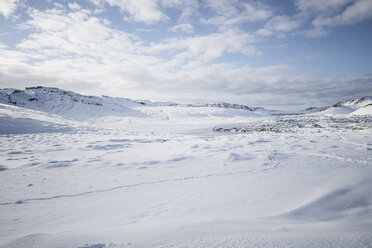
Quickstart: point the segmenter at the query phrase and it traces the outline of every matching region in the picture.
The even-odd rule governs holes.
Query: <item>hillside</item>
[[[190,104],[185,104],[158,102],[153,102],[146,100],[137,101],[126,98],[115,98],[107,96],[97,97],[99,96],[86,96],[71,91],[67,91],[56,88],[37,86],[39,87],[29,87],[24,90],[12,89],[4,89],[0,90],[0,103],[8,104],[20,107],[41,111],[66,117],[77,120],[83,120],[104,117],[126,117],[143,119],[148,118],[171,121],[183,121],[189,118],[194,119],[208,117],[217,119],[220,118],[229,118],[239,116],[244,117],[267,115],[271,112],[262,108],[254,108],[243,105],[224,103]]]
[[[372,113],[369,108],[367,108],[363,110],[360,109],[362,109],[371,104],[372,104],[372,97],[365,96],[348,101],[344,102],[340,102],[330,105],[330,106],[319,109],[319,114],[348,115],[354,115],[352,114],[361,115],[371,115]]]

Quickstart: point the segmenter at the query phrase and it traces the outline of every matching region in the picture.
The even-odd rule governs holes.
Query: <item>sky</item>
[[[157,101],[194,102],[218,102],[222,101],[276,109],[303,109],[310,106],[321,106],[366,95],[372,95],[372,0],[227,0],[54,0],[0,0],[0,88],[20,88],[39,85],[54,87],[91,95],[105,95]]]

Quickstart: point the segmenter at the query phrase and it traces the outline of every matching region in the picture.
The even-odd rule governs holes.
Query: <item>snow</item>
[[[235,113],[241,113],[248,116],[250,112],[256,111],[252,114],[268,114],[271,112],[261,108],[253,108],[243,105],[225,103],[205,104],[182,104],[144,101],[136,101],[125,98],[114,98],[107,96],[98,97],[96,96],[86,96],[78,94],[74,92],[62,90],[57,88],[45,87],[37,86],[39,87],[29,87],[24,90],[10,89],[4,89],[0,90],[0,103],[11,104],[25,108],[56,114],[76,120],[84,120],[110,116],[141,118],[149,117],[153,118],[168,119],[167,115],[163,113],[164,109],[171,111],[177,115],[184,111],[172,110],[180,108],[187,112],[186,116],[201,115],[231,115]],[[208,110],[215,111],[212,113]],[[173,108],[165,108],[170,106]]]
[[[18,98],[16,106],[5,99],[14,91],[8,90],[0,107],[0,247],[88,247],[92,248],[113,247],[372,247],[372,142],[371,137],[372,115],[329,114],[273,115],[266,111],[202,105],[196,106],[162,104],[147,102],[143,104],[128,99],[103,97],[92,102],[100,101],[102,105],[88,104],[62,99],[51,91],[36,103],[30,103],[30,90]],[[350,103],[357,112],[369,108]],[[78,107],[87,111],[83,119],[78,116]],[[115,105],[116,111],[104,112]],[[101,109],[98,113],[87,112]]]
[[[69,91],[61,90],[57,88],[43,87],[31,87],[24,90],[15,90],[10,89],[0,90],[0,103],[11,104],[22,107],[46,112],[56,114],[78,120],[85,120],[91,118],[110,116],[128,116],[145,117],[142,113],[129,107],[141,104],[128,99],[122,98],[99,97],[93,96],[85,96]]]
[[[351,115],[372,115],[372,104],[368,104],[370,105],[367,105],[351,113]]]
[[[367,115],[371,113],[370,111],[366,110],[359,110],[371,104],[372,104],[372,97],[362,97],[350,101],[344,102],[340,102],[336,104],[330,106],[324,109],[320,109],[321,111],[317,113],[321,114],[342,115],[350,114],[352,115],[356,114],[357,115]]]
[[[337,107],[331,107],[318,113],[323,114],[340,115],[352,114],[351,113],[356,110],[353,109],[353,108],[346,106],[341,106]]]

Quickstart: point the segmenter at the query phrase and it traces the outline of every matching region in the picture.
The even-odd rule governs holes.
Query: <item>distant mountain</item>
[[[12,89],[4,89],[0,90],[0,103],[4,103],[26,108],[47,112],[77,119],[84,119],[92,117],[113,116],[134,116],[138,117],[145,116],[142,112],[135,110],[129,107],[141,105],[141,103],[125,98],[120,98],[88,96],[82,95],[71,91],[67,91],[56,88],[39,86],[37,87],[29,87],[24,90]]]
[[[366,105],[353,112],[352,111],[352,115],[372,115],[372,103],[367,105]]]
[[[364,96],[349,101],[341,102],[336,103],[325,107],[311,107],[301,112],[303,113],[307,113],[328,114],[342,114],[347,115],[345,114],[356,115],[370,115],[372,114],[371,107],[372,101],[372,97],[370,96]]]
[[[319,112],[324,110],[329,107],[310,107],[306,109],[305,108],[304,112],[312,113],[317,112]]]
[[[372,97],[368,96],[363,96],[365,97],[360,97],[349,101],[343,102],[339,102],[330,106],[329,106],[319,113],[326,114],[352,114],[362,108],[370,104],[372,104]],[[365,112],[365,114],[372,114],[371,112],[369,113]]]
[[[361,106],[363,107],[367,105],[372,103],[372,96],[365,96],[363,97],[357,98],[350,101],[345,102],[344,104],[348,105]]]
[[[256,107],[251,107],[244,105],[235,104],[223,102],[219,102],[221,103],[205,103],[191,104],[187,104],[183,105],[179,104],[180,106],[195,107],[211,107],[224,108],[241,109],[251,111],[264,110],[264,108]]]
[[[226,109],[245,110],[249,112],[258,112],[261,114],[269,114],[272,112],[261,108],[251,107],[244,105],[234,104],[222,102],[220,103],[181,104],[170,102],[153,102],[146,100],[137,101],[126,98],[115,98],[107,96],[97,97],[99,96],[86,96],[73,92],[51,87],[46,87],[39,86],[35,87],[26,87],[25,90],[13,89],[0,89],[0,103],[8,104],[59,115],[76,119],[83,119],[108,116],[145,117],[154,112],[144,110],[143,107],[179,107],[192,108],[211,108],[212,113],[212,108],[221,108]]]
[[[157,117],[166,119],[172,116],[184,117],[189,116],[229,116],[231,117],[237,115],[243,116],[268,115],[284,115],[289,114],[284,112],[268,110],[262,108],[224,102],[216,103],[181,104],[170,102],[153,102],[146,100],[137,101],[126,98],[117,98],[106,96],[99,97],[82,95],[74,92],[51,87],[46,87],[39,86],[35,87],[28,87],[24,90],[14,89],[0,89],[0,103],[36,110],[71,118],[77,120],[83,120],[91,118],[96,118],[108,116],[129,117]],[[371,110],[372,98],[367,96],[358,98],[345,102],[341,102],[325,107],[313,107],[295,114],[354,114],[359,115],[372,114]],[[178,107],[177,109],[171,107]]]

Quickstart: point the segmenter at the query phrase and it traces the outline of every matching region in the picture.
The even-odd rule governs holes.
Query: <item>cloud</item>
[[[360,96],[372,91],[372,77],[367,77],[361,78],[355,77],[325,78],[318,78],[314,76],[289,73],[291,68],[289,65],[283,65],[253,68],[248,66],[235,68],[225,65],[215,65],[210,68],[206,67],[198,68],[189,73],[182,73],[178,75],[177,79],[180,83],[177,89],[185,91],[189,90],[191,94],[196,91],[213,96],[221,94],[232,97],[230,99],[252,99],[241,103],[260,105],[267,105],[274,103],[290,104],[295,103],[305,105],[324,105],[344,99],[348,99]],[[191,80],[185,75],[194,75]],[[181,89],[183,85],[186,89]]]
[[[254,47],[255,37],[248,33],[244,33],[234,30],[191,37],[168,39],[152,46],[148,48],[148,52],[173,52],[173,58],[182,62],[183,62],[189,59],[207,62],[217,58],[227,53],[240,53],[248,56],[257,55],[261,53]]]
[[[0,0],[0,14],[6,19],[7,19],[16,11],[19,6],[21,2],[20,0]]]
[[[152,24],[157,23],[161,21],[166,21],[171,19],[165,14],[165,9],[175,9],[181,12],[178,22],[181,24],[189,21],[189,18],[196,13],[199,6],[199,0],[88,0],[97,7],[104,10],[105,4],[112,7],[118,7],[122,13],[125,15],[124,19],[127,20],[138,22],[146,24]]]
[[[116,6],[120,8],[124,13],[128,13],[130,17],[137,22],[142,22],[148,24],[154,23],[169,18],[159,9],[159,1],[155,0],[105,0],[111,6]]]
[[[357,1],[350,5],[344,10],[341,13],[334,16],[323,16],[325,15],[318,16],[311,22],[315,27],[330,26],[348,25],[352,25],[357,23],[368,19],[372,17],[372,0],[361,0]]]
[[[135,36],[126,33],[121,31],[109,28],[110,23],[108,20],[96,17],[91,15],[91,11],[83,9],[76,11],[67,12],[59,9],[50,9],[42,12],[33,8],[29,13],[31,18],[20,27],[34,31],[16,46],[36,56],[43,55],[47,57],[60,56],[61,60],[69,56],[78,55],[96,57],[103,56],[104,54],[111,53],[115,54],[119,49],[123,54],[127,51],[135,49],[134,42]]]
[[[311,27],[297,32],[307,37],[318,38],[329,34],[332,27],[348,25],[353,25],[367,20],[372,18],[372,0],[332,0],[328,1],[316,0],[296,0],[295,5],[299,11],[296,15],[302,19],[303,19],[305,24],[309,24]]]
[[[50,85],[89,94],[102,94],[126,97],[159,100],[165,100],[192,99],[196,97],[198,101],[230,101],[253,105],[266,105],[270,103],[290,104],[294,102],[298,104],[325,104],[342,99],[359,96],[372,91],[372,77],[368,76],[360,78],[347,77],[333,78],[319,78],[309,75],[294,74],[291,66],[286,64],[260,67],[242,66],[225,63],[198,63],[194,66],[190,63],[179,69],[172,70],[171,60],[164,61],[152,56],[139,55],[138,53],[143,47],[137,49],[133,43],[133,51],[120,54],[121,41],[105,46],[107,55],[103,55],[100,51],[92,53],[96,48],[92,42],[92,50],[81,50],[85,53],[77,55],[73,45],[64,56],[62,50],[55,58],[50,53],[46,59],[38,59],[37,53],[46,48],[35,47],[35,52],[31,53],[28,49],[24,51],[14,51],[4,45],[0,45],[0,53],[5,55],[0,60],[0,82],[6,82],[14,87],[21,87],[44,84]],[[111,40],[111,35],[103,39]]]
[[[73,10],[77,10],[81,9],[81,6],[79,4],[75,3],[68,3],[68,7]]]
[[[193,33],[194,29],[194,26],[192,24],[188,23],[181,23],[183,24],[178,24],[170,28],[170,30],[174,32],[178,32]]]
[[[295,17],[285,16],[287,15],[283,15],[281,16],[276,16],[272,18],[265,24],[263,28],[259,29],[256,33],[263,36],[267,36],[280,33],[287,33],[295,30],[301,26],[302,22],[303,21]]]
[[[123,89],[130,88],[132,84],[142,80],[146,71],[152,71],[152,69],[145,69],[160,62],[157,58],[140,53],[141,49],[137,37],[119,30],[110,27],[110,22],[105,19],[93,16],[90,10],[80,9],[75,11],[56,9],[50,9],[43,12],[32,8],[29,13],[31,19],[22,24],[21,29],[26,29],[31,33],[16,45],[17,50],[12,50],[3,46],[1,54],[8,56],[0,58],[0,69],[2,73],[1,82],[9,84],[20,84],[22,80],[26,86],[31,80],[40,84],[53,82],[54,86],[66,87],[66,85],[74,85],[70,89],[75,89],[81,83],[91,83],[90,89],[98,90],[106,84],[114,87],[120,84]]]
[[[182,23],[189,22],[191,17],[195,15],[198,15],[199,1],[197,0],[161,0],[158,4],[164,8],[171,8],[176,9],[176,10],[181,12],[180,16],[178,20],[178,23]]]
[[[300,33],[314,37],[326,35],[331,24],[324,23],[309,30],[302,30],[318,17],[331,18],[333,22],[342,25],[362,17],[367,19],[368,14],[361,14],[362,9],[369,9],[364,0],[345,3],[330,0],[325,3],[328,11],[324,11],[315,4],[321,1],[309,0],[308,2],[296,1],[299,13],[292,15],[276,15],[274,8],[255,1],[244,2],[236,0],[226,1],[167,0],[147,1],[90,0],[97,8],[88,10],[86,5],[64,2],[63,8],[58,7],[41,11],[30,6],[27,11],[28,16],[17,26],[24,35],[20,41],[8,46],[0,44],[0,85],[15,87],[45,84],[89,94],[102,94],[135,98],[147,98],[155,100],[169,100],[173,95],[176,102],[178,98],[191,99],[196,96],[200,99],[234,101],[241,98],[240,103],[262,105],[268,102],[290,103],[294,101],[302,103],[310,102],[314,99],[342,98],[371,92],[372,77],[319,78],[314,76],[295,73],[291,65],[265,63],[261,66],[255,65],[255,60],[262,52],[265,47],[264,42],[270,41],[283,34],[295,35]],[[138,32],[134,35],[128,32],[117,23],[112,23],[105,14],[109,6],[120,8],[123,16],[134,22],[140,22],[138,27],[152,28],[156,31],[160,27],[163,33],[155,38],[151,37],[155,32]],[[253,27],[251,32],[243,29],[243,23]],[[147,8],[141,7],[148,2]],[[97,9],[103,10],[97,15]]]
[[[266,20],[273,15],[271,9],[267,6],[261,3],[257,2],[246,2],[234,0],[205,0],[205,7],[211,11],[211,16],[201,19],[201,23],[205,24],[217,26],[222,30],[232,29],[230,28],[235,25],[239,25],[243,23],[252,22],[262,21]]]
[[[347,25],[352,25],[372,18],[372,0],[332,0],[328,1],[316,0],[297,0],[295,3],[297,7],[300,11],[300,15],[305,19],[310,20],[309,24],[312,26],[311,28],[300,32],[306,36],[315,38],[327,35],[329,32],[328,30],[332,27]]]
[[[342,7],[346,5],[356,1],[357,0],[330,0],[326,1],[322,0],[296,0],[295,5],[302,11],[310,11],[319,13],[320,12],[332,12],[336,10],[338,10]]]
[[[103,8],[106,0],[87,0],[94,5],[99,8]]]
[[[164,8],[172,8],[177,10],[181,12],[181,14],[180,14],[176,25],[172,26],[169,30],[173,32],[184,33],[193,33],[194,31],[194,26],[192,23],[192,18],[197,15],[198,15],[199,2],[196,0],[162,0],[160,5]]]

